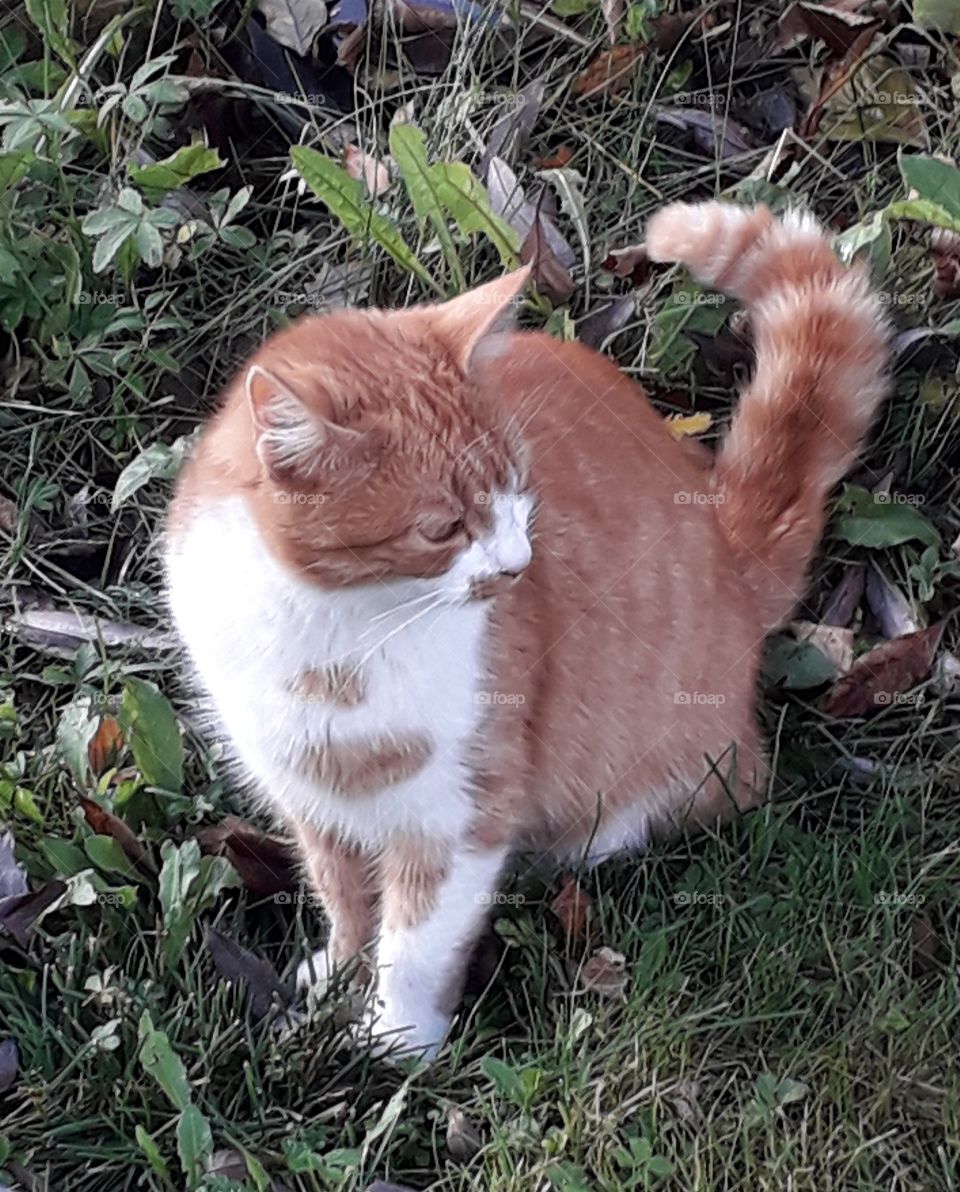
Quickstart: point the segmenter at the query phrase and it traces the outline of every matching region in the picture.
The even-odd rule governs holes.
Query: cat
[[[320,984],[351,964],[375,981],[371,1022],[379,1040],[433,1058],[448,1032],[469,958],[510,855],[518,850],[593,862],[685,825],[704,825],[756,804],[765,793],[769,772],[756,718],[757,671],[765,634],[782,624],[798,601],[823,528],[827,493],[849,468],[887,389],[888,328],[862,267],[843,267],[812,217],[712,202],[666,206],[651,219],[645,244],[653,261],[684,263],[698,281],[744,302],[756,350],[756,370],[715,458],[701,445],[675,441],[639,386],[586,346],[509,328],[529,271],[523,268],[443,303],[394,311],[352,309],[303,319],[269,337],[234,380],[179,480],[165,536],[168,589],[174,619],[244,769],[269,807],[289,825],[329,921],[329,939],[302,974]]]

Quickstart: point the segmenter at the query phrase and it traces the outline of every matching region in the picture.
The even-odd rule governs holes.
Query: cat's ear
[[[335,421],[332,401],[327,394],[317,394],[314,381],[310,409],[289,384],[272,372],[258,365],[248,367],[245,379],[245,388],[252,419],[257,456],[275,479],[281,481],[309,480],[353,454],[364,436],[356,430],[338,425]]]
[[[518,297],[529,279],[531,266],[523,266],[495,280],[474,288],[435,308],[438,324],[464,373],[469,371],[471,363],[489,336],[510,329],[514,323]]]

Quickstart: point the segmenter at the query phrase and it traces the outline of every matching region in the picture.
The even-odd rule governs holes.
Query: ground
[[[290,58],[277,46],[283,5],[176,0],[172,7],[34,0],[0,18],[0,318],[5,399],[1,406],[0,821],[13,833],[0,844],[0,1176],[27,1189],[364,1189],[377,1179],[416,1189],[951,1189],[960,1183],[957,932],[960,897],[956,651],[957,361],[960,291],[956,6],[835,3],[778,20],[777,6],[535,3],[382,12],[361,32],[362,4],[336,8],[292,3],[307,57]],[[664,414],[688,418],[676,428],[715,442],[750,363],[748,332],[734,311],[677,274],[611,251],[641,244],[647,216],[667,200],[715,197],[808,207],[872,268],[896,333],[895,390],[849,487],[838,494],[801,618],[816,627],[812,644],[785,633],[772,641],[762,703],[777,778],[770,805],[727,827],[575,876],[591,908],[586,926],[557,893],[571,877],[521,859],[493,916],[493,937],[451,1044],[430,1068],[384,1065],[350,1042],[338,995],[312,1010],[283,1011],[284,983],[323,928],[317,912],[260,828],[223,828],[230,814],[253,819],[166,638],[157,538],[171,484],[193,430],[253,344],[297,313],[341,301],[407,304],[493,277],[523,249],[538,281],[521,322],[592,342],[642,381]],[[117,624],[139,626],[135,640],[116,643]],[[518,212],[511,168],[531,205]]]

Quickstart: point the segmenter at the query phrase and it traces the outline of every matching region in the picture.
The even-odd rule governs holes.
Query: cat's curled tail
[[[766,630],[774,628],[786,618],[803,595],[808,567],[823,529],[827,493],[851,466],[887,387],[889,336],[883,310],[861,267],[844,267],[832,252],[826,234],[810,216],[793,213],[777,221],[766,207],[747,208],[716,202],[693,205],[677,203],[658,211],[649,224],[645,246],[652,260],[684,263],[698,281],[744,301],[756,352],[755,374],[741,400],[713,468],[718,517],[757,597]]]

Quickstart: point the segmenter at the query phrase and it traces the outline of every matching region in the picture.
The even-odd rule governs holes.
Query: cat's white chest
[[[377,584],[326,592],[308,584],[278,563],[266,549],[241,498],[230,498],[196,516],[168,550],[169,595],[175,620],[235,750],[266,799],[284,814],[336,828],[360,842],[375,846],[397,831],[435,835],[455,840],[463,836],[472,815],[465,756],[481,715],[487,607],[478,603],[433,607],[432,599],[397,607],[417,591],[414,585]],[[384,735],[398,738],[427,733],[433,749],[419,773],[376,794],[340,798],[303,775],[301,761],[305,751]],[[305,692],[297,683],[307,671],[321,672],[333,666],[357,673],[363,696],[350,706]]]

